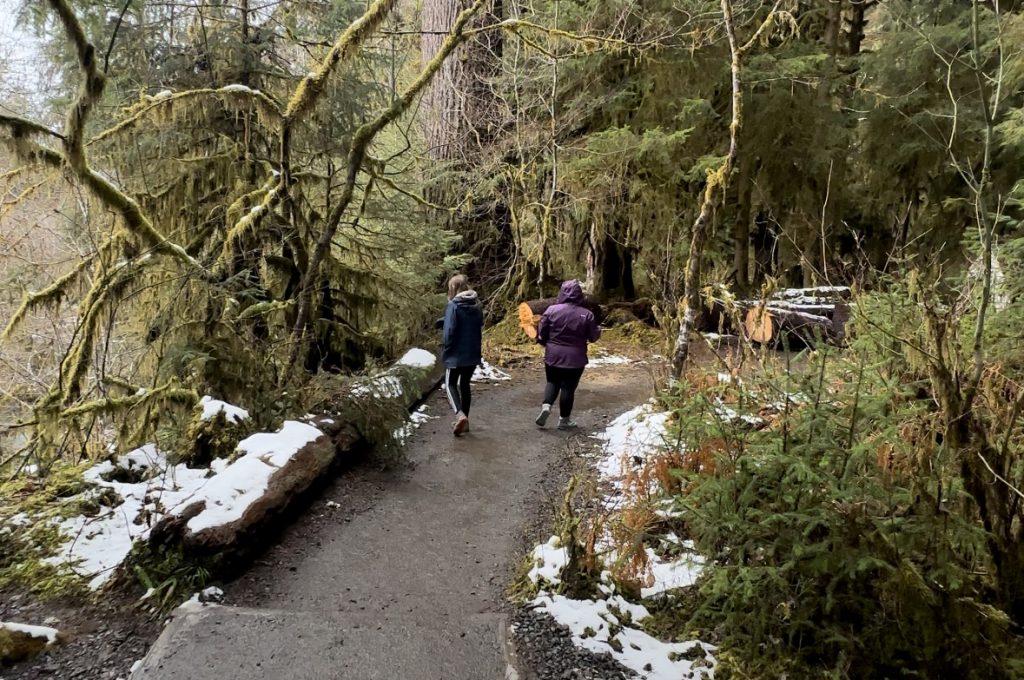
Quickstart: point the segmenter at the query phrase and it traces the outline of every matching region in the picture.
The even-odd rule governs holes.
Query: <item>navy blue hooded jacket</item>
[[[476,366],[482,361],[481,344],[483,321],[482,307],[475,291],[469,290],[458,294],[449,302],[445,312],[443,327],[443,362],[446,368],[454,368]]]

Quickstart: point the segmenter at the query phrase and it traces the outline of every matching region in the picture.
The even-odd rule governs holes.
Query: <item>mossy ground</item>
[[[633,358],[646,358],[656,354],[667,355],[671,348],[671,340],[663,330],[648,325],[641,321],[634,320],[602,330],[601,339],[591,347],[591,353],[621,354]],[[525,334],[515,315],[509,315],[500,322],[487,329],[484,335],[484,355],[487,360],[500,366],[512,366],[543,358],[544,348]]]
[[[85,465],[68,465],[54,468],[47,478],[28,476],[20,477],[0,485],[0,525],[6,529],[0,531],[0,588],[15,587],[43,597],[53,597],[84,592],[84,584],[77,577],[54,565],[46,563],[46,559],[57,553],[65,540],[58,527],[59,520],[91,510],[83,505],[81,494],[92,486],[82,477]],[[99,497],[88,502],[97,504],[114,501]]]

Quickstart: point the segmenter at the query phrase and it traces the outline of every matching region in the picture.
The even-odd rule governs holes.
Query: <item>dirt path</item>
[[[339,477],[247,574],[226,588],[226,606],[207,606],[174,619],[133,677],[149,680],[288,678],[347,680],[480,680],[504,678],[507,667],[504,644],[507,627],[503,592],[527,545],[523,534],[541,517],[550,518],[550,499],[564,484],[571,449],[614,416],[651,396],[654,382],[642,366],[598,367],[587,372],[577,397],[577,419],[583,430],[571,438],[551,427],[539,433],[533,424],[541,376],[535,368],[516,371],[511,382],[476,389],[472,433],[461,439],[452,438],[444,395],[435,392],[428,400],[428,415],[441,416],[424,424],[406,444],[410,465],[398,472],[362,472]]]

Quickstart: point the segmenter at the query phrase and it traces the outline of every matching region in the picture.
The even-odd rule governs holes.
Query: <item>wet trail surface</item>
[[[285,530],[245,574],[226,588],[225,606],[208,606],[175,618],[132,678],[220,680],[260,678],[458,680],[505,678],[507,667],[505,641],[508,624],[504,593],[514,571],[537,536],[538,523],[549,521],[577,451],[593,441],[589,436],[613,417],[652,396],[654,380],[644,366],[622,365],[588,369],[577,394],[575,418],[582,428],[572,435],[556,431],[554,416],[544,431],[532,424],[540,401],[542,372],[536,368],[517,369],[509,382],[475,386],[471,432],[458,440],[451,435],[451,418],[443,392],[435,391],[426,400],[428,420],[406,442],[408,462],[395,470],[380,471],[367,464],[333,479],[300,519]]]

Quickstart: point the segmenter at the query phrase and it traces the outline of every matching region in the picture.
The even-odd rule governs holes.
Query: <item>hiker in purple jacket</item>
[[[569,280],[562,283],[557,302],[545,311],[539,323],[537,341],[545,347],[545,362],[546,384],[542,408],[535,421],[541,428],[545,425],[556,398],[559,398],[560,417],[557,429],[565,430],[577,427],[570,417],[574,402],[575,392],[587,362],[587,342],[596,342],[600,336],[600,330],[592,312],[583,306],[584,294],[579,281]]]

